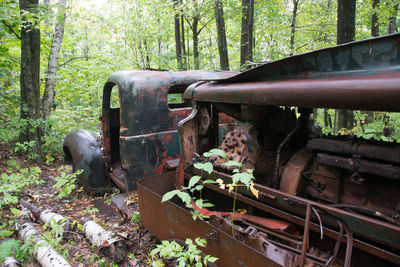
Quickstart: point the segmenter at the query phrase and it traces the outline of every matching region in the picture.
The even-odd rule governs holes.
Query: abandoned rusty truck
[[[74,168],[84,170],[79,179],[88,190],[102,192],[108,191],[113,184],[126,191],[138,190],[141,223],[159,239],[178,240],[201,237],[208,241],[204,252],[218,257],[217,266],[395,266],[400,264],[400,148],[397,143],[343,136],[323,135],[310,118],[314,108],[396,112],[400,112],[400,34],[351,43],[278,60],[239,74],[228,72],[185,72],[173,73],[157,71],[119,72],[109,78],[104,88],[102,116],[102,132],[99,136],[82,130],[66,136],[64,147],[67,158],[73,162]],[[201,193],[194,191],[192,197],[206,199],[215,206],[208,208],[186,205],[177,197],[161,203],[164,194],[187,185],[195,174],[203,177],[197,182],[203,186]],[[252,170],[255,180],[251,191],[241,185],[234,190],[228,189],[233,173],[232,167],[225,164],[229,159],[241,163],[241,171]],[[193,165],[210,161],[213,166],[211,173],[202,172]],[[118,92],[120,107],[114,108],[110,106],[113,87]],[[168,103],[168,94],[184,94],[181,103]],[[216,155],[208,156],[203,153],[218,147],[228,158]],[[193,210],[202,215],[203,219],[192,220]]]

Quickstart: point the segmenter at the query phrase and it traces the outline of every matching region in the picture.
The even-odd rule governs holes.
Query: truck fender
[[[79,175],[77,179],[79,183],[87,190],[94,193],[103,193],[111,190],[111,182],[107,174],[105,163],[102,159],[103,155],[104,155],[101,149],[100,138],[100,134],[95,132],[90,132],[86,130],[78,130],[67,135],[64,141],[63,148],[67,162],[72,163],[73,171],[83,170],[83,173]]]

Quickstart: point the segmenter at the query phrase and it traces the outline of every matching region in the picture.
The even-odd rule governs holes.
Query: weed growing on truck
[[[226,185],[222,179],[210,180],[204,180],[203,177],[204,172],[211,174],[213,170],[213,164],[209,161],[208,161],[211,156],[215,155],[224,159],[227,160],[226,154],[221,149],[213,149],[202,154],[207,161],[203,163],[195,163],[193,166],[201,171],[200,176],[196,175],[191,177],[189,181],[188,186],[167,192],[163,195],[162,202],[168,201],[177,195],[185,204],[190,209],[194,220],[198,218],[203,219],[208,218],[208,216],[204,215],[199,211],[203,208],[207,208],[215,205],[202,198],[201,192],[205,184],[217,184],[222,189],[228,189],[229,193],[234,192],[234,197],[231,220],[232,228],[232,236],[235,237],[234,228],[234,217],[236,209],[236,202],[237,190],[239,186],[246,186],[248,190],[250,190],[254,196],[258,198],[258,191],[254,186],[255,177],[253,175],[253,170],[249,169],[242,170],[243,165],[236,161],[227,161],[224,165],[228,167],[232,167],[232,183],[227,184]],[[176,250],[180,252],[173,257],[177,257],[182,253],[177,248],[178,244],[166,241],[162,241],[161,245],[159,245],[148,255],[152,257],[157,254],[164,258],[173,256],[166,253],[165,251],[170,252]],[[152,262],[153,266],[161,266],[158,261]],[[199,193],[199,199],[193,196],[197,190]],[[208,255],[204,258],[209,258],[212,256]],[[201,266],[201,261],[199,264],[195,266]],[[186,191],[190,191],[190,194]]]

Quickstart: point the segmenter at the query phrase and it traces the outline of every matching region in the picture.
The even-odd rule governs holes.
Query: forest
[[[129,218],[127,223],[120,223],[127,218],[108,219],[92,204],[99,199],[109,203],[111,194],[99,197],[88,194],[82,197],[82,189],[75,185],[76,174],[64,163],[63,141],[67,133],[79,129],[99,131],[103,86],[112,73],[122,70],[166,70],[171,72],[189,70],[217,70],[246,71],[264,63],[340,44],[399,32],[400,17],[399,0],[168,0],[0,0],[0,234],[0,264],[6,257],[13,256],[27,266],[34,266],[38,263],[30,256],[34,253],[34,245],[17,240],[15,226],[21,215],[21,207],[17,205],[21,199],[35,199],[41,208],[55,205],[73,217],[73,223],[82,228],[79,217],[89,216],[98,221],[107,221],[108,227],[119,232],[119,238],[132,239],[136,248],[127,251],[126,266],[141,266],[152,263],[148,255],[158,241],[142,228],[137,217]],[[313,119],[322,127],[323,134],[339,134],[392,142],[400,142],[400,115],[396,113],[314,109]],[[63,240],[62,229],[53,228],[47,237],[62,255],[72,263],[94,266],[117,266],[80,235],[72,233],[72,242]]]

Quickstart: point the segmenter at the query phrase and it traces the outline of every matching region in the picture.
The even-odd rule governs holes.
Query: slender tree
[[[296,27],[296,20],[298,9],[299,4],[299,0],[292,0],[293,2],[293,8],[292,15],[291,28],[290,45],[290,56],[293,55],[295,39]]]
[[[181,37],[182,35],[181,43],[182,47],[183,67],[184,70],[188,69],[188,60],[186,48],[185,41],[185,29],[184,20],[184,16],[182,13],[181,18]]]
[[[218,47],[220,62],[220,66],[221,70],[229,70],[229,61],[227,45],[226,36],[225,24],[223,10],[223,5],[221,1],[219,0],[215,0],[214,11],[215,12],[216,24],[218,40]]]
[[[376,10],[379,4],[380,0],[373,0],[372,4],[372,8],[371,25],[371,34],[374,38],[375,37],[379,36],[379,30],[378,15],[377,10]]]
[[[37,17],[38,0],[19,0],[19,4],[22,16],[21,41],[21,67],[20,78],[21,100],[21,119],[27,119],[34,124],[33,131],[29,126],[20,134],[20,142],[31,141],[35,141],[33,152],[37,154],[40,160],[42,158],[41,139],[41,128],[37,123],[40,117],[40,31],[36,21]],[[32,18],[33,16],[34,20],[27,18]]]
[[[241,42],[240,63],[241,69],[245,69],[247,65],[247,61],[252,61],[253,51],[253,35],[254,13],[254,0],[242,0],[242,17],[241,38]]]
[[[179,14],[178,5],[179,5],[178,0],[173,0],[174,6],[174,12],[175,12],[174,16],[175,36],[176,53],[177,63],[178,70],[183,70],[182,52],[181,39],[180,22],[180,18]]]
[[[198,26],[200,18],[200,15],[196,10],[195,13],[193,17],[193,21],[191,25],[193,42],[193,53],[194,65],[194,69],[198,69],[200,68],[199,59],[199,51],[198,46],[199,40],[198,38],[201,30],[198,30]],[[195,3],[195,9],[197,9],[197,3]]]
[[[375,37],[379,36],[379,25],[377,9],[379,5],[380,1],[381,0],[373,0],[372,2],[372,6],[371,25],[371,36]],[[367,114],[366,121],[368,123],[372,123],[374,120],[374,116],[372,111],[369,111],[365,113]]]
[[[47,120],[50,115],[54,100],[55,92],[56,78],[57,70],[59,55],[64,34],[65,14],[66,4],[66,0],[59,0],[58,5],[57,19],[53,36],[52,43],[49,56],[47,74],[44,93],[42,104],[42,116],[43,120]]]
[[[337,44],[347,43],[353,41],[355,37],[355,20],[356,4],[356,0],[338,0],[337,25]],[[342,128],[352,129],[354,123],[353,112],[345,110],[336,110],[335,119],[335,132]]]
[[[394,13],[389,19],[388,30],[388,34],[392,34],[397,32],[396,19],[397,11],[398,13],[399,4],[396,4],[394,7]]]

